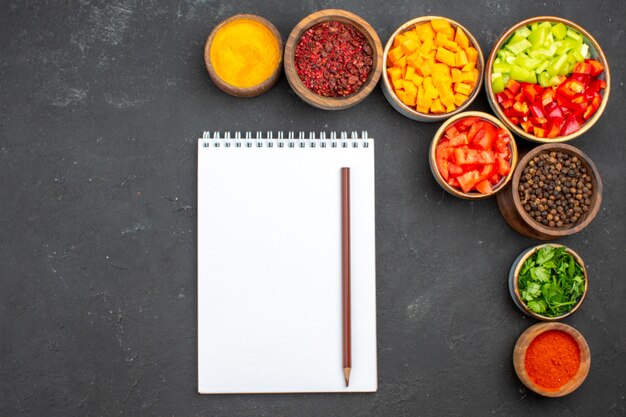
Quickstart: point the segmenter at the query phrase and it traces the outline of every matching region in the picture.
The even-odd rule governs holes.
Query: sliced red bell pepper
[[[546,129],[543,128],[539,126],[534,126],[533,129],[533,134],[538,137],[541,138],[545,138],[547,133],[546,134]]]
[[[555,92],[554,90],[550,88],[545,88],[541,95],[541,102],[544,107],[545,107],[554,102],[555,98]]]
[[[524,102],[516,101],[513,106],[512,111],[513,114],[519,116],[519,117],[523,117],[528,115],[530,111],[528,106],[526,102]]]
[[[542,87],[536,84],[524,83],[522,87],[522,91],[524,96],[525,97],[527,102],[534,103],[535,101],[536,96],[541,93]]]
[[[529,120],[524,120],[520,122],[520,123],[524,131],[528,133],[529,132],[532,130],[532,122]]]
[[[585,83],[573,77],[570,77],[563,85],[576,94],[579,94],[583,92],[585,88]]]
[[[558,86],[556,91],[558,95],[569,100],[571,100],[576,93],[576,92],[569,87],[567,82],[562,84]],[[557,95],[557,99],[558,101],[558,97]],[[561,105],[560,102],[559,105]]]
[[[580,125],[576,118],[573,114],[570,114],[565,121],[565,122],[560,135],[565,136],[575,132],[580,129]]]
[[[515,95],[517,95],[519,93],[521,86],[521,85],[518,81],[511,79],[509,79],[507,83],[505,88],[509,90]]]
[[[578,74],[584,74],[588,75],[591,74],[591,64],[588,62],[579,62],[575,64],[573,71],[573,73]]]
[[[558,137],[560,133],[563,126],[566,120],[562,117],[551,117],[549,123],[548,122],[548,127],[547,131],[548,131],[546,138],[553,138]]]
[[[538,118],[545,118],[545,115],[544,110],[541,106],[540,103],[535,103],[530,106],[530,109],[533,115]]]
[[[584,61],[588,63],[589,63],[591,68],[590,75],[594,77],[599,75],[603,72],[604,68],[604,66],[598,61],[589,59],[589,60]]]

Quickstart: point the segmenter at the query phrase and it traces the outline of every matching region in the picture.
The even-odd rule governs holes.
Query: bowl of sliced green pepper
[[[586,296],[588,287],[588,278],[587,269],[581,257],[570,248],[559,244],[548,243],[532,247],[521,253],[512,265],[509,275],[509,288],[512,299],[516,305],[523,313],[543,321],[558,321],[574,313],[582,304]]]
[[[610,90],[610,73],[606,57],[600,46],[590,33],[575,23],[559,17],[541,16],[522,21],[505,32],[493,48],[487,62],[485,74],[485,86],[489,103],[495,113],[511,131],[522,138],[539,143],[564,142],[577,138],[591,128],[601,116],[608,101]]]

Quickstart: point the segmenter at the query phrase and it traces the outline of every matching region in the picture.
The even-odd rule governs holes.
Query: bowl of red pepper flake
[[[610,90],[610,73],[606,57],[599,44],[585,29],[571,21],[559,17],[541,16],[522,21],[511,28],[502,35],[491,52],[486,66],[485,83],[489,104],[498,117],[517,135],[531,141],[543,143],[568,141],[578,137],[590,129],[600,118],[608,101]]]
[[[588,345],[581,333],[571,326],[561,323],[540,323],[531,326],[520,335],[515,346],[513,356],[513,362],[516,373],[523,384],[534,392],[547,397],[559,397],[567,395],[579,388],[586,378],[589,372],[591,359]]]
[[[284,66],[286,76],[291,87],[302,100],[318,108],[329,110],[338,110],[348,108],[362,101],[372,92],[380,77],[382,69],[382,45],[378,36],[369,23],[353,13],[337,9],[328,9],[313,13],[301,20],[293,29],[287,41],[285,49]]]

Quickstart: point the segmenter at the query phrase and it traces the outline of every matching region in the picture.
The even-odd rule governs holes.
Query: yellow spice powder
[[[248,19],[239,19],[228,23],[218,30],[211,44],[210,51],[211,62],[218,76],[227,83],[237,87],[245,88],[258,85],[270,77],[278,65],[280,58],[279,44],[271,31],[258,22]]]

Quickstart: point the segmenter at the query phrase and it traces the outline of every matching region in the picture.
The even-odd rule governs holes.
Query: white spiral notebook
[[[265,133],[207,134],[198,141],[198,392],[208,394],[231,393],[350,392],[372,392],[377,390],[376,331],[374,141],[364,133],[341,134]],[[351,167],[351,260],[352,370],[349,387],[345,387],[342,359],[341,215],[340,167]]]

